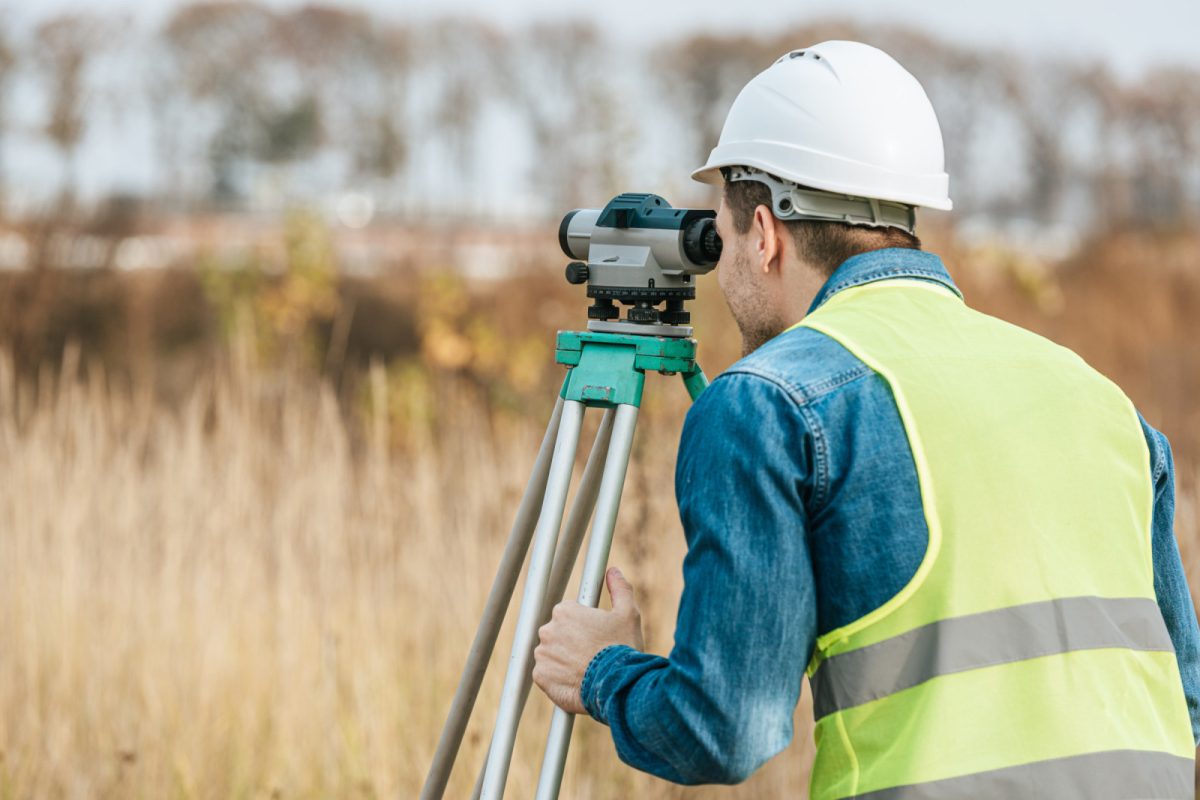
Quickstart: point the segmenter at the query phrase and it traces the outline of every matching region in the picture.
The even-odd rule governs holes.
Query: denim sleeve
[[[1143,432],[1149,446],[1154,495],[1152,530],[1152,549],[1155,591],[1159,606],[1175,650],[1191,721],[1195,743],[1200,747],[1200,630],[1174,533],[1174,470],[1170,446],[1165,436],[1151,427],[1142,419]]]
[[[725,373],[707,388],[686,417],[676,469],[676,494],[688,547],[683,566],[684,588],[679,605],[674,646],[668,659],[617,645],[599,652],[587,669],[581,690],[585,707],[594,718],[609,725],[618,754],[630,766],[679,784],[739,783],[789,743],[803,675],[816,636],[816,600],[806,532],[807,522],[803,499],[811,441],[799,406],[781,386],[751,374]]]

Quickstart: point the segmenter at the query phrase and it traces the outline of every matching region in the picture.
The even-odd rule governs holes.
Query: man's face
[[[743,343],[743,355],[748,354],[782,331],[777,306],[772,300],[770,287],[761,268],[760,257],[756,250],[756,238],[753,224],[748,232],[740,235],[735,229],[730,211],[723,198],[716,217],[717,231],[723,242],[722,254],[717,266],[717,279],[730,310],[741,332]]]

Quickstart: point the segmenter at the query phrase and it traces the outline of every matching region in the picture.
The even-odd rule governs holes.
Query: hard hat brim
[[[691,172],[691,178],[695,181],[711,185],[722,185],[723,181],[723,177],[719,168],[707,164]]]
[[[952,202],[948,195],[948,175],[944,172],[921,175],[906,175],[798,147],[772,142],[735,142],[719,145],[711,153],[707,163],[690,174],[693,180],[712,185],[721,185],[723,181],[720,168],[732,166],[752,167],[809,188],[847,195],[885,200],[941,210],[952,210]],[[844,178],[853,174],[859,179],[852,183]],[[843,176],[842,180],[834,179],[835,175]]]

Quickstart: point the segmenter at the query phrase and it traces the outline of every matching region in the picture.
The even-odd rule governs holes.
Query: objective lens
[[[567,257],[578,258],[586,257],[586,253],[581,256],[572,252],[570,245],[568,236],[572,219],[578,214],[581,209],[576,209],[567,213],[564,217],[559,226],[558,239],[561,249]]]

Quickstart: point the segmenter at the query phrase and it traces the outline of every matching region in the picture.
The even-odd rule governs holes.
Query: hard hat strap
[[[803,187],[793,182],[780,179],[754,167],[731,166],[721,169],[727,181],[754,180],[767,186],[771,190],[773,214],[782,221],[797,220],[833,221],[872,227],[896,227],[911,234],[915,233],[915,207],[897,202],[822,191]]]

